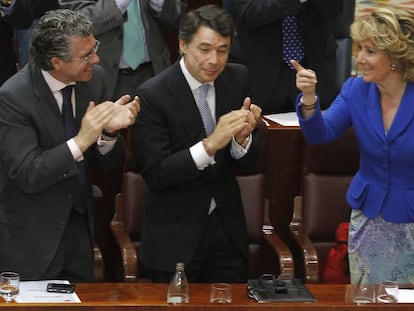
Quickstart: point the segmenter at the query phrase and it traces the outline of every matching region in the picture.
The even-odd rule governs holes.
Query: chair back
[[[349,221],[350,209],[346,201],[346,191],[353,176],[357,170],[359,165],[359,153],[356,139],[353,130],[349,129],[346,133],[333,143],[322,145],[306,145],[304,150],[304,170],[302,195],[303,205],[303,229],[315,247],[321,264],[324,260],[331,247],[335,244],[335,234],[337,226],[342,222]]]

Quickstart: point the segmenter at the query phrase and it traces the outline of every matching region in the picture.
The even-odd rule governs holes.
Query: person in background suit
[[[33,29],[37,23],[39,19],[45,12],[59,8],[58,0],[31,0],[32,13],[31,24],[29,28],[25,29],[16,29],[16,37],[18,44],[18,52],[19,56],[18,63],[20,68],[24,67],[29,61],[29,54],[31,37]]]
[[[94,34],[101,43],[101,47],[98,54],[101,60],[101,64],[105,71],[105,81],[108,92],[114,99],[124,94],[135,95],[139,85],[146,80],[170,65],[170,52],[165,40],[162,27],[171,28],[176,28],[181,16],[185,11],[187,6],[187,0],[58,0],[61,7],[80,11],[90,18],[94,24]],[[124,38],[130,41],[125,31],[129,20],[128,16],[132,5],[136,5],[139,9],[139,13],[142,21],[133,29],[133,37],[143,34],[143,43],[139,44],[136,50],[143,48],[143,58],[136,53],[136,62],[133,66],[124,59]]]
[[[251,94],[260,105],[264,113],[276,113],[294,111],[295,100],[298,93],[295,83],[295,70],[283,58],[283,24],[285,17],[293,15],[296,19],[304,54],[301,64],[318,72],[319,84],[324,87],[318,88],[318,93],[324,103],[330,103],[337,94],[335,83],[336,79],[336,41],[333,31],[333,23],[342,11],[343,0],[285,0],[281,1],[269,0],[223,0],[223,6],[231,12],[237,27],[237,36],[232,45],[229,61],[244,64],[249,68],[251,83]]]
[[[14,28],[24,29],[30,27],[32,20],[32,15],[30,3],[30,0],[0,0],[0,78],[0,86],[17,71],[17,61],[16,52],[14,46]]]
[[[350,127],[354,128],[360,151],[360,167],[350,184],[346,196],[347,201],[351,209],[349,239],[348,243],[351,283],[357,283],[361,276],[363,267],[369,269],[372,282],[377,284],[384,280],[396,281],[400,284],[412,284],[414,273],[414,191],[414,141],[414,13],[406,9],[390,8],[378,8],[364,17],[356,20],[351,26],[351,37],[358,45],[358,54],[357,61],[363,76],[347,79],[340,93],[326,112],[322,114],[320,108],[321,99],[314,89],[319,78],[313,70],[306,69],[296,62],[292,61],[297,73],[297,86],[302,92],[296,101],[297,113],[304,136],[308,143],[315,144],[328,143],[339,137]]]
[[[245,282],[247,278],[248,251],[246,227],[240,192],[235,175],[235,167],[251,167],[258,159],[259,142],[255,128],[262,110],[251,102],[248,93],[248,72],[246,67],[238,64],[227,64],[227,58],[235,29],[230,15],[217,5],[207,5],[189,12],[182,20],[179,27],[179,45],[182,58],[172,66],[144,83],[138,90],[142,110],[131,130],[136,160],[147,186],[144,202],[140,259],[150,278],[155,282],[169,282],[175,270],[176,262],[184,261],[187,276],[190,282]],[[199,98],[202,87],[208,89],[205,100]],[[208,104],[201,116],[201,103]]]
[[[0,264],[1,270],[18,272],[22,280],[56,279],[67,279],[73,282],[93,281],[93,221],[94,217],[90,168],[93,164],[102,168],[110,167],[121,161],[124,155],[124,140],[115,132],[132,124],[139,110],[139,103],[137,98],[129,102],[130,96],[123,96],[114,103],[106,100],[103,69],[97,65],[99,58],[96,53],[100,43],[92,35],[92,23],[82,14],[68,10],[54,10],[43,15],[33,33],[30,63],[3,84],[0,90],[0,133],[2,140],[0,147]]]

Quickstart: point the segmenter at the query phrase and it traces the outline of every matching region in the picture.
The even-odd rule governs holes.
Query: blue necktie
[[[202,84],[199,88],[199,95],[198,106],[203,122],[204,126],[207,136],[209,136],[213,131],[215,127],[215,122],[208,104],[207,98],[207,94],[210,86],[209,84]]]
[[[292,69],[294,69],[290,62],[293,59],[300,63],[304,58],[304,47],[301,34],[300,34],[297,16],[288,16],[283,19],[282,31],[283,39],[283,59],[288,65]]]
[[[127,13],[128,19],[124,24],[123,35],[123,58],[126,63],[134,70],[143,62],[145,56],[144,41],[144,32],[142,24],[141,15],[140,11],[138,7],[137,0],[132,0],[127,9]]]

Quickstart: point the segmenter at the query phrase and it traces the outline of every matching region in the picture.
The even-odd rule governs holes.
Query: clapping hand
[[[114,132],[121,129],[126,128],[134,123],[137,115],[140,110],[140,103],[137,95],[132,101],[128,102],[130,99],[130,95],[124,95],[117,100],[114,104],[113,113],[112,111],[112,116],[104,128],[109,132]]]

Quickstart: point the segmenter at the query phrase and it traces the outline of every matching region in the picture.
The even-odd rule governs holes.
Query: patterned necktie
[[[202,84],[199,88],[199,95],[198,106],[203,122],[204,126],[207,136],[209,136],[213,131],[215,127],[215,122],[212,116],[211,110],[210,110],[207,99],[207,95],[210,85],[208,84]]]
[[[300,33],[298,23],[297,16],[288,16],[283,19],[282,35],[283,33],[283,59],[288,65],[292,69],[294,69],[290,62],[293,59],[300,63],[304,58],[304,47],[302,37]]]
[[[65,139],[69,139],[74,137],[76,133],[76,127],[75,120],[73,114],[72,102],[71,100],[73,85],[69,85],[62,89],[61,88],[62,98],[63,96],[62,112],[62,116],[64,124],[65,132]]]
[[[132,0],[127,9],[128,20],[124,23],[123,36],[123,59],[131,68],[135,70],[143,61],[145,56],[144,43],[144,35],[140,11],[138,7],[137,0]]]

